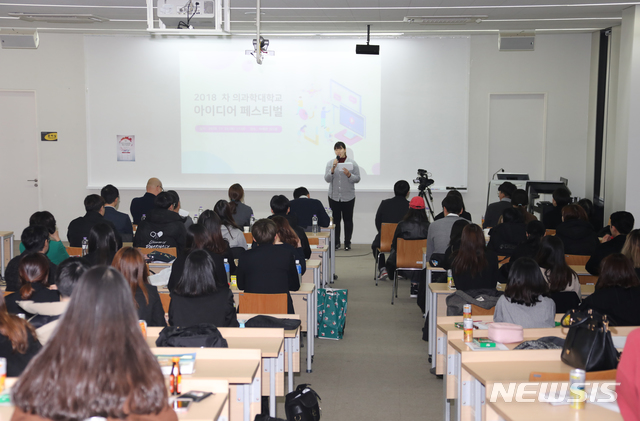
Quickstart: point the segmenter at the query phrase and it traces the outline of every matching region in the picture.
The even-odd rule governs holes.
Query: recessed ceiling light
[[[91,14],[58,14],[36,13],[9,12],[8,15],[14,17],[27,21],[32,22],[36,21],[40,22],[61,23],[92,23],[109,21],[110,19]]]
[[[410,23],[415,23],[425,25],[432,25],[455,24],[465,24],[473,22],[480,23],[484,19],[489,17],[486,15],[458,15],[456,16],[410,16],[404,17],[403,22]]]

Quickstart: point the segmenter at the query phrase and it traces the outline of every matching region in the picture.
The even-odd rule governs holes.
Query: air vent
[[[414,23],[424,25],[467,24],[473,22],[480,23],[489,16],[486,15],[459,15],[455,16],[410,16],[404,17],[403,22],[410,23]]]

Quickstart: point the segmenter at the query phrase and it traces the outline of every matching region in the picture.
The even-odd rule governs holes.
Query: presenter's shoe
[[[341,244],[340,243],[336,243],[335,248],[337,250],[339,250],[341,248]]]
[[[347,251],[351,250],[351,245],[350,243],[346,244],[348,243],[345,243],[345,251]]]

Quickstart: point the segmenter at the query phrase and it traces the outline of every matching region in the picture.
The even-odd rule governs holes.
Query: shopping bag
[[[348,289],[333,289],[329,288],[325,289],[321,288],[317,291],[318,297],[318,338],[339,340],[343,338],[346,321],[348,294]]]

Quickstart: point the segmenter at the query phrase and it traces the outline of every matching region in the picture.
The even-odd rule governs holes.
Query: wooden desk
[[[587,404],[584,410],[576,410],[567,405],[554,406],[548,403],[538,402],[527,403],[507,402],[488,403],[486,410],[486,421],[565,421],[569,420],[574,421],[623,421],[621,414],[599,406],[594,404]]]
[[[330,283],[333,283],[335,278],[336,278],[335,273],[335,255],[336,257],[335,246],[336,242],[335,235],[335,226],[332,222],[329,227],[325,228],[321,228],[321,232],[329,232],[330,236],[327,244],[329,247],[329,254],[331,267],[330,268]]]
[[[5,275],[5,270],[8,263],[14,256],[14,233],[11,231],[0,231],[0,271],[3,279]]]
[[[307,283],[314,283],[316,289],[320,288],[321,280],[321,268],[322,262],[319,260],[306,260],[306,269],[307,269],[305,273],[302,277],[302,282]]]
[[[327,244],[319,246],[311,246],[311,256],[309,261],[314,260],[321,260],[321,265],[322,287],[325,288],[327,283],[328,285],[332,280],[330,276],[329,246]]]

